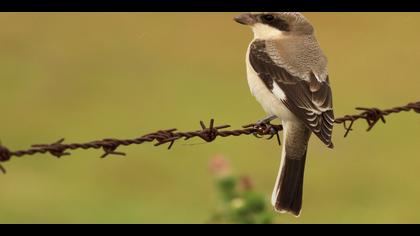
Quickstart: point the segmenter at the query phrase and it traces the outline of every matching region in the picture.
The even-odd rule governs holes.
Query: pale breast
[[[247,76],[248,84],[252,93],[268,115],[274,115],[278,117],[283,120],[291,120],[296,119],[292,112],[289,111],[281,101],[281,99],[287,99],[285,96],[283,91],[276,85],[274,87],[273,92],[269,90],[252,67],[249,61],[249,54],[250,50],[248,47],[248,51],[246,57]]]

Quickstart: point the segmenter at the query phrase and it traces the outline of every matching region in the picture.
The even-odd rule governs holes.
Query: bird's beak
[[[238,23],[245,25],[253,25],[255,23],[255,19],[253,15],[249,13],[245,13],[235,17],[234,20]]]

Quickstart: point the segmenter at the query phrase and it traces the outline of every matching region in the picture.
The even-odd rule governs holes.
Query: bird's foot
[[[278,131],[269,123],[277,118],[278,117],[273,115],[271,116],[265,117],[265,118],[260,120],[255,123],[255,126],[262,130],[262,133],[270,135],[270,139],[275,135],[276,135]],[[258,138],[262,138],[262,135],[255,133],[253,135]]]
[[[269,123],[277,118],[278,117],[274,115],[270,115],[272,116],[268,116],[262,119],[257,121],[256,124],[256,125],[271,124]]]

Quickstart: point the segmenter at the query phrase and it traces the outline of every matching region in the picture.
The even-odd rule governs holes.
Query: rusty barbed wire
[[[336,118],[334,122],[337,124],[343,124],[343,126],[346,131],[344,137],[347,137],[349,133],[352,129],[354,122],[361,119],[365,120],[368,124],[368,128],[367,131],[371,131],[373,127],[377,124],[378,121],[383,121],[381,122],[386,123],[385,117],[391,114],[396,113],[404,112],[413,111],[420,114],[420,101],[416,102],[410,103],[404,106],[396,107],[389,109],[381,110],[377,108],[369,108],[357,107],[356,110],[363,111],[359,114],[355,115],[347,115],[340,118]],[[351,124],[347,125],[347,123],[348,122]]]
[[[201,130],[187,132],[180,132],[175,129],[160,130],[156,132],[147,134],[137,138],[131,139],[114,139],[114,138],[98,140],[85,143],[79,143],[65,144],[63,138],[51,144],[42,144],[32,145],[30,149],[15,151],[11,151],[6,147],[0,144],[0,171],[7,173],[1,163],[9,161],[14,157],[18,157],[29,156],[37,154],[49,154],[58,158],[70,155],[69,151],[79,149],[102,149],[104,153],[100,158],[104,158],[110,155],[126,156],[125,152],[118,152],[117,149],[122,146],[138,145],[146,142],[153,143],[156,147],[167,143],[170,150],[174,143],[178,140],[182,139],[187,140],[198,137],[207,142],[212,142],[219,137],[225,137],[249,135],[253,135],[259,138],[265,137],[271,139],[276,136],[279,144],[281,146],[279,132],[283,130],[282,125],[277,125],[269,123],[255,123],[243,126],[241,129],[231,130],[225,130],[231,125],[225,125],[215,126],[215,121],[211,118],[208,128],[203,121],[200,121]],[[368,132],[380,121],[386,123],[385,117],[391,114],[405,112],[413,111],[420,114],[420,102],[410,103],[404,106],[396,107],[389,109],[381,110],[377,108],[363,108],[359,107],[355,109],[363,112],[355,115],[348,115],[335,119],[335,124],[343,124],[346,131],[344,136],[347,137],[352,128],[354,123],[358,120],[365,120],[368,124]]]

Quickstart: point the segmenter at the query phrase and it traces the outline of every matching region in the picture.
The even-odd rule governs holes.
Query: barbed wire
[[[116,150],[122,146],[139,145],[147,142],[152,143],[156,146],[160,146],[164,144],[168,144],[168,149],[172,148],[174,143],[180,139],[187,140],[198,137],[207,142],[213,142],[219,137],[225,137],[249,135],[253,135],[259,138],[265,137],[268,139],[277,138],[279,145],[281,145],[279,136],[279,132],[283,130],[283,126],[269,123],[256,123],[245,125],[241,129],[229,130],[230,125],[224,125],[216,126],[214,119],[211,119],[208,126],[202,121],[200,121],[201,130],[186,132],[181,132],[175,129],[160,130],[156,132],[147,134],[137,138],[131,139],[105,139],[83,143],[77,143],[65,144],[63,138],[51,144],[41,144],[33,145],[28,149],[25,150],[11,151],[6,147],[0,144],[0,171],[7,173],[1,163],[9,161],[14,157],[18,157],[31,156],[37,154],[49,154],[58,158],[71,155],[70,151],[78,149],[102,149],[104,152],[101,158],[104,158],[110,155],[116,155],[125,156],[125,153]],[[356,108],[361,113],[354,115],[348,115],[335,119],[335,124],[342,124],[346,131],[344,137],[347,137],[352,128],[354,123],[359,120],[364,120],[368,123],[368,127],[367,131],[371,131],[374,126],[380,121],[386,123],[385,117],[391,114],[413,111],[420,114],[420,101],[389,109],[381,110],[377,108]]]

